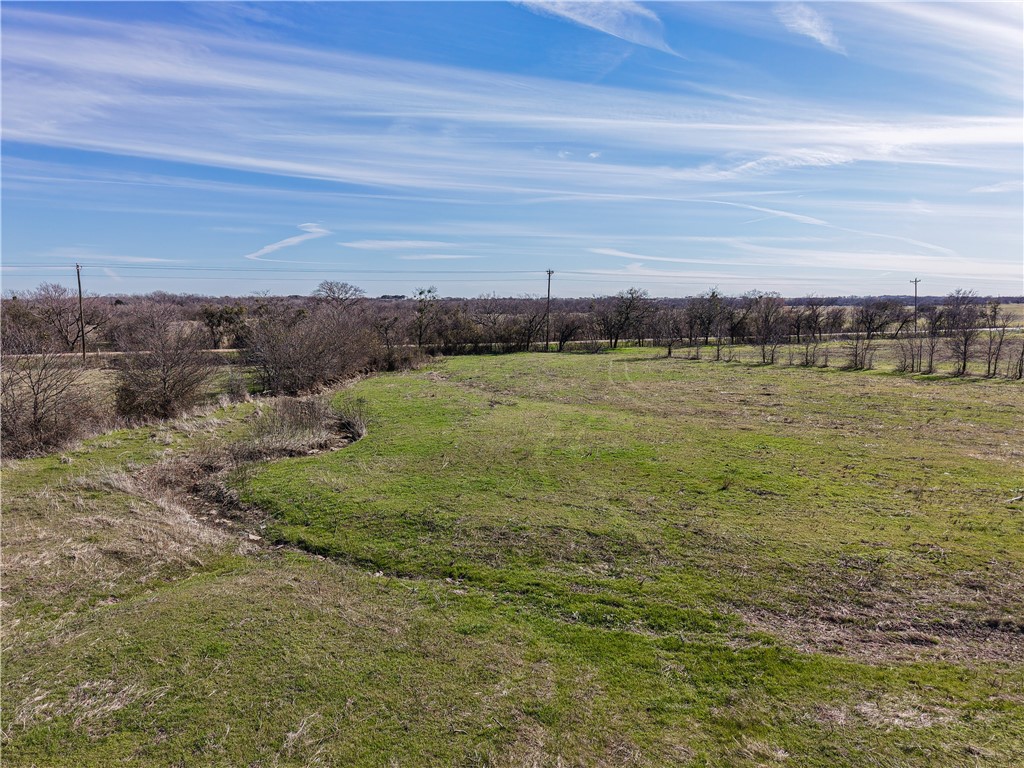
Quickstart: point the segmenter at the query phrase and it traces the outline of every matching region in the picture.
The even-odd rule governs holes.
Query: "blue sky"
[[[554,296],[605,295],[634,285],[661,296],[692,295],[716,286],[728,293],[773,289],[791,296],[906,293],[917,276],[926,295],[967,287],[985,295],[1024,293],[1024,108],[1022,3],[546,3],[2,3],[3,127],[3,290],[22,290],[45,280],[73,284],[75,262],[82,263],[85,286],[95,292],[183,291],[207,294],[308,293],[323,279],[346,280],[377,296],[434,284],[442,295],[541,294],[550,267]]]

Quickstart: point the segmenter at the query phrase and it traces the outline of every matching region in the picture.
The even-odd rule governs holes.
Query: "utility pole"
[[[917,334],[918,316],[918,284],[922,281],[918,278],[909,281],[914,284],[914,329],[915,335]]]
[[[83,364],[86,362],[86,341],[81,280],[81,265],[76,263],[76,272],[78,288],[79,325],[81,343],[81,348]]]
[[[921,281],[918,277],[910,281],[914,284],[914,328],[913,332],[915,337],[918,337],[918,285]],[[919,372],[923,367],[921,360],[922,348],[921,343],[918,341],[918,357],[917,364]],[[914,341],[911,341],[911,361],[913,364],[913,357]]]
[[[546,270],[547,278],[547,298],[545,318],[545,352],[550,351],[550,312],[551,290],[551,278],[553,274],[553,270],[549,269]]]

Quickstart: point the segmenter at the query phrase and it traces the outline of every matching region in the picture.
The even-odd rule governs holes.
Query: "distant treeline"
[[[254,350],[256,360],[270,330],[311,333],[313,328],[335,328],[344,319],[346,337],[358,336],[366,356],[389,367],[401,365],[402,349],[414,348],[429,354],[470,354],[541,349],[547,340],[552,350],[616,348],[623,340],[669,347],[713,347],[717,358],[726,346],[755,345],[764,363],[775,362],[780,344],[817,344],[840,336],[854,342],[842,364],[855,368],[871,368],[873,342],[882,339],[948,339],[966,331],[971,336],[957,353],[957,374],[967,373],[982,335],[998,332],[1000,338],[985,346],[985,375],[999,375],[1006,331],[1024,322],[1005,310],[1020,297],[982,297],[960,289],[944,297],[918,297],[916,316],[911,296],[789,298],[756,290],[734,298],[713,290],[688,298],[652,298],[646,291],[630,289],[611,296],[580,298],[499,297],[441,298],[433,287],[420,289],[411,296],[366,297],[361,289],[344,282],[324,281],[311,296],[208,297],[157,291],[143,296],[85,296],[81,302],[69,288],[49,283],[3,300],[2,350],[6,353],[37,353],[45,351],[131,351],[138,348],[137,327],[141,318],[157,309],[170,323],[204,332],[206,348]],[[905,371],[930,372],[938,347],[923,343],[919,360],[916,349],[907,351]]]
[[[244,399],[252,393],[295,395],[310,392],[362,373],[413,367],[428,355],[487,354],[525,351],[596,352],[626,344],[656,346],[694,359],[870,369],[881,350],[897,372],[1024,379],[1024,332],[1003,301],[959,289],[938,300],[919,298],[916,309],[902,297],[784,299],[780,294],[755,291],[733,298],[714,290],[689,298],[656,299],[635,287],[612,296],[568,299],[481,297],[470,299],[440,298],[434,288],[421,288],[409,297],[366,298],[362,290],[347,283],[326,281],[311,296],[220,298],[158,293],[141,296],[80,296],[54,283],[2,300],[2,455],[18,457],[42,453],[115,424],[173,417],[209,397],[214,374],[228,370],[216,388],[223,397]],[[99,386],[87,377],[88,355],[116,372]]]

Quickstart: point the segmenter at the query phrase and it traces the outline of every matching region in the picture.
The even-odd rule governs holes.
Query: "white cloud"
[[[784,248],[747,243],[738,245],[739,250],[765,257],[775,266],[784,267],[824,268],[882,272],[892,271],[924,274],[937,277],[993,279],[1010,281],[1019,276],[1019,265],[1015,271],[1014,266],[1003,261],[962,257],[955,255],[924,254],[902,251],[855,250],[842,247],[811,249]]]
[[[599,255],[605,255],[633,259],[651,259],[651,257],[640,254],[620,250],[611,248],[589,248],[589,252]]]
[[[586,221],[614,237],[580,233],[584,246],[598,241],[630,250],[629,239],[615,239],[617,222],[631,220],[643,202],[646,219],[665,232],[715,233],[718,225],[753,235],[816,230],[885,238],[877,252],[924,249],[939,253],[1019,253],[1021,213],[990,193],[1019,191],[1020,184],[992,184],[1021,165],[1020,76],[1019,9],[998,14],[971,6],[835,4],[822,6],[858,56],[874,40],[872,64],[895,67],[913,52],[913,67],[942,95],[943,79],[970,82],[1016,99],[1011,103],[987,98],[934,107],[878,99],[806,98],[778,83],[742,97],[723,89],[634,91],[603,85],[323,51],[154,24],[96,22],[17,7],[4,12],[4,140],[292,177],[322,179],[335,184],[306,185],[203,172],[206,180],[110,171],[101,179],[95,166],[24,167],[15,175],[5,149],[5,196],[16,187],[42,200],[52,187],[69,200],[112,205],[108,190],[122,188],[126,205],[108,210],[175,208],[156,191],[174,189],[189,214],[266,225],[253,210],[299,210],[325,219],[357,198],[432,200],[448,219],[396,218],[383,230],[375,211],[362,220],[354,212],[344,247],[374,251],[453,253],[467,247],[443,240],[469,236],[464,209],[501,211],[488,234],[488,256],[511,238],[564,237],[556,230]],[[329,232],[309,223],[296,235],[247,254],[254,260]],[[926,198],[936,221],[917,230],[907,200]],[[604,154],[602,162],[552,162],[552,148],[569,146],[592,160]],[[753,7],[777,38],[788,34],[768,6]],[[656,15],[631,3],[627,12],[661,34]],[[608,215],[590,209],[586,219],[552,217],[578,214],[577,202],[605,205]],[[251,197],[227,210],[197,210],[213,199],[212,209],[244,192]],[[854,243],[840,249],[851,256],[878,244]],[[408,240],[356,240],[386,232]],[[684,6],[660,6],[666,22]],[[773,203],[750,205],[771,193]]]
[[[836,37],[829,22],[820,13],[808,6],[798,2],[777,5],[774,10],[777,18],[792,32],[809,37],[828,49],[845,55],[846,51]]]
[[[961,116],[900,114],[880,117],[785,99],[736,102],[720,95],[657,98],[617,88],[497,74],[352,55],[299,50],[267,43],[234,41],[172,28],[92,24],[64,30],[46,14],[12,11],[9,17],[57,24],[54,29],[5,31],[5,137],[17,140],[305,178],[325,179],[369,188],[413,191],[434,196],[441,190],[476,198],[482,193],[616,195],[631,197],[638,191],[663,195],[686,182],[725,182],[749,176],[781,174],[795,169],[864,162],[895,162],[970,168],[1005,168],[1019,150],[1019,115]],[[641,150],[648,160],[556,165],[513,144],[492,139],[499,127],[542,145],[566,138],[617,148],[616,157],[633,158]],[[679,157],[712,157],[701,165],[680,165]],[[351,120],[343,132],[336,125]]]
[[[64,261],[69,263],[80,262],[84,264],[93,263],[144,264],[160,264],[181,263],[181,260],[142,256],[113,254],[98,250],[92,246],[80,245],[78,246],[61,246],[48,249],[34,257],[41,261],[49,260]]]
[[[414,255],[404,255],[397,257],[401,260],[415,261],[424,260],[454,260],[475,259],[480,257],[476,255],[463,255],[441,254],[418,254]]]
[[[609,0],[600,2],[561,0],[526,0],[519,4],[537,14],[562,18],[582,26],[602,32],[631,43],[674,55],[678,55],[665,41],[661,20],[654,12],[638,3],[625,0]]]
[[[1024,187],[1024,183],[1020,180],[1011,180],[989,185],[981,186],[970,189],[969,192],[973,194],[986,194],[1021,191]]]
[[[639,259],[643,262],[652,261],[666,263],[693,264],[710,265],[708,264],[735,266],[759,266],[748,262],[741,262],[731,259],[722,258],[719,254],[709,258],[695,258],[652,256],[634,253],[611,248],[590,248],[590,252],[599,255],[606,255],[621,258],[635,260]],[[730,242],[736,240],[729,237]]]
[[[246,254],[244,258],[257,261],[278,262],[283,260],[267,259],[263,257],[280,249],[297,245],[308,240],[319,238],[329,235],[330,231],[313,222],[297,225],[305,234],[290,237],[265,246],[250,254]]]
[[[1022,4],[1018,2],[882,2],[869,5],[858,3],[829,3],[829,15],[842,21],[844,37],[855,42],[858,53],[878,65],[903,72],[917,72],[926,78],[951,82],[980,94],[994,96],[1016,106],[1018,119],[1022,92],[1022,60],[1024,41],[1022,34]]]
[[[367,250],[397,250],[421,248],[431,248],[450,247],[455,244],[439,241],[413,240],[358,240],[360,241],[344,242],[337,243],[340,245],[351,248]]]

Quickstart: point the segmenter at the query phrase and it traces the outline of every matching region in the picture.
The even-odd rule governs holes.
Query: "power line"
[[[176,275],[164,277],[160,279],[179,281],[205,281],[257,282],[261,279],[256,276],[235,277],[225,276],[201,276]],[[276,275],[267,275],[266,279],[276,282],[296,282],[309,283],[315,279],[310,277],[283,277]],[[127,280],[138,280],[153,279],[153,275],[117,273],[116,279]],[[10,277],[55,278],[54,273],[13,273]],[[531,281],[525,278],[515,278],[493,279],[488,283],[507,283],[526,284]],[[430,282],[449,283],[462,283],[474,281],[471,277],[461,279],[431,279]],[[395,277],[389,278],[368,278],[360,279],[359,283],[395,282]],[[346,271],[337,274],[350,274]]]
[[[115,280],[138,280],[153,279],[154,273],[194,273],[190,274],[167,274],[165,278],[175,281],[225,281],[249,283],[260,282],[262,276],[275,282],[309,283],[315,277],[359,275],[359,283],[394,283],[397,277],[421,276],[431,282],[461,284],[472,282],[480,276],[489,276],[486,283],[527,285],[530,281],[528,276],[546,275],[554,270],[513,270],[481,269],[447,270],[369,269],[336,266],[319,269],[280,267],[208,267],[181,265],[133,264],[99,262],[80,266],[104,269],[117,269],[117,274],[109,276]],[[697,287],[706,285],[706,281],[697,280],[685,275],[674,276],[625,274],[617,275],[595,270],[566,270],[558,272],[568,284],[585,283],[614,285],[643,284]],[[70,269],[72,265],[48,263],[38,264],[15,263],[1,265],[8,278],[54,278],[60,276],[53,271],[41,272],[34,270],[45,269]],[[787,284],[809,280],[791,277],[786,279]],[[33,268],[31,272],[18,272],[15,268]],[[295,277],[298,273],[312,277]],[[214,273],[231,273],[229,276]],[[377,278],[373,275],[390,276]]]
[[[455,270],[376,269],[349,268],[337,265],[316,269],[281,267],[210,267],[113,263],[99,262],[82,265],[83,267],[156,271],[230,272],[279,273],[277,272],[318,274],[325,273],[368,274],[528,274],[536,275],[544,274],[544,270],[481,270],[477,269]],[[32,268],[37,269],[69,269],[72,265],[68,264],[26,263],[4,263],[2,269]]]

